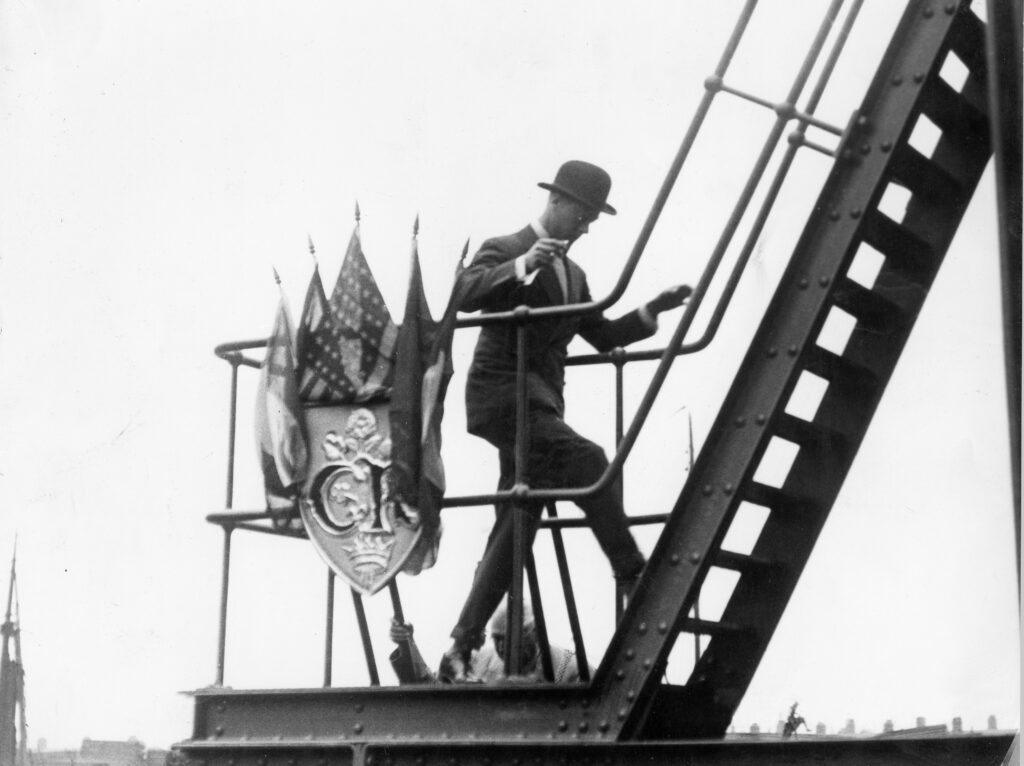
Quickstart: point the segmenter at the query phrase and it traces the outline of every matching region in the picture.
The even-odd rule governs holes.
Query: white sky
[[[437,312],[463,241],[516,230],[539,212],[545,195],[535,187],[568,158],[586,158],[610,170],[618,216],[600,220],[574,250],[598,295],[609,290],[648,210],[736,16],[737,2],[552,3],[100,2],[0,0],[0,429],[0,558],[17,542],[30,739],[75,748],[82,738],[139,738],[156,748],[189,735],[192,703],[177,693],[213,682],[221,537],[202,517],[223,507],[229,368],[210,353],[216,343],[267,334],[277,297],[270,266],[276,265],[297,311],[311,268],[304,240],[312,234],[328,285],[336,273],[360,200],[365,248],[394,314],[401,315],[412,221],[421,215],[420,258]],[[1018,621],[1001,346],[993,182],[989,173],[969,211],[813,556],[734,724],[772,727],[795,700],[810,724],[911,727],[916,717],[982,729],[990,713],[1009,728],[1019,719]],[[627,506],[633,514],[668,510],[686,478],[688,413],[700,445],[829,166],[825,157],[803,152],[718,338],[704,354],[679,361],[626,473]],[[322,680],[324,567],[310,545],[241,533],[235,536],[226,682],[236,687],[315,686]],[[771,121],[770,112],[725,99],[716,105],[621,310],[680,280],[695,283]],[[421,577],[400,579],[406,609],[427,658],[438,657],[463,599],[492,516],[488,509],[448,510],[439,564]],[[784,95],[825,3],[765,2],[727,81],[774,99]],[[869,6],[818,115],[841,127],[859,101],[899,10],[877,0]],[[462,389],[473,337],[460,335],[444,436],[451,495],[487,491],[497,478],[493,450],[464,433]],[[588,532],[576,532],[570,542],[588,646],[596,661],[611,631],[611,578]],[[607,447],[612,439],[611,370],[576,371],[569,379],[569,420]],[[255,374],[242,373],[236,508],[256,508],[260,501],[250,418]],[[339,588],[334,682],[362,685],[365,674],[347,595]],[[367,602],[382,665],[387,652],[388,598],[383,594]],[[554,640],[569,642],[552,575],[544,583]],[[627,370],[631,413],[651,366]],[[691,644],[684,637],[670,673],[681,682]],[[535,549],[542,566],[551,565],[550,545],[542,534]],[[709,614],[722,591],[711,586],[704,605]]]

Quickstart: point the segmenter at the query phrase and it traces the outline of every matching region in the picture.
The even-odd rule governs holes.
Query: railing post
[[[330,687],[332,683],[333,655],[334,600],[335,590],[335,573],[328,567],[327,574],[327,585],[325,639],[324,676],[324,687]]]
[[[233,529],[233,525],[227,524],[223,526],[224,538],[222,564],[222,581],[219,620],[218,648],[215,685],[222,686],[224,679],[225,651],[226,643],[226,629],[230,564],[231,536]]]
[[[622,440],[624,428],[624,396],[623,392],[625,353],[623,348],[617,347],[610,352],[615,371],[615,438],[616,450],[618,450]],[[624,609],[624,595],[616,583],[613,587],[615,603],[615,621],[617,625],[621,620]],[[618,472],[614,485],[614,490],[621,505],[624,505],[624,469]]]
[[[552,527],[551,530],[556,559],[562,585],[570,628],[573,638],[580,680],[588,683],[590,679],[589,669],[570,575],[561,530],[557,527]],[[549,502],[546,506],[548,514],[551,518],[557,518],[557,512],[554,502]]]
[[[231,366],[231,389],[229,419],[229,433],[226,490],[226,508],[231,509],[233,505],[234,459],[235,453],[236,431],[237,393],[239,363],[236,357],[229,359]]]
[[[372,686],[379,686],[380,683],[371,640],[361,595],[354,588],[351,591],[359,628],[368,670],[369,679]]]
[[[513,523],[513,568],[508,600],[508,643],[505,660],[506,675],[520,675],[522,668],[523,582],[524,552],[526,545],[526,513],[525,500],[522,493],[527,489],[528,476],[526,471],[529,454],[529,438],[528,401],[526,379],[527,330],[526,319],[529,314],[529,307],[521,306],[515,310],[518,319],[517,336],[516,416],[514,486],[516,492],[512,502]]]

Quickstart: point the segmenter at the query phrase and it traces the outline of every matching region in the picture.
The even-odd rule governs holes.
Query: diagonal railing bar
[[[458,320],[457,327],[472,327],[511,321],[524,322],[581,315],[601,311],[617,302],[627,287],[699,132],[716,94],[711,91],[706,91],[697,109],[630,254],[616,283],[609,294],[600,300],[584,303],[536,308],[519,307],[511,311],[489,313],[473,317],[464,317]],[[720,78],[725,75],[759,0],[747,0],[716,67],[714,76]]]
[[[723,258],[728,245],[739,224],[781,137],[788,119],[781,115],[776,119],[722,234],[678,323],[672,338],[666,346],[637,411],[614,456],[600,478],[588,487],[529,489],[523,486],[490,494],[451,498],[444,500],[445,507],[479,505],[510,500],[575,500],[588,497],[607,488],[621,470],[649,414],[694,318]],[[815,38],[788,94],[787,103],[795,103],[807,82],[844,0],[832,0],[820,25]],[[522,318],[524,307],[519,307],[513,315],[517,319]]]
[[[695,342],[683,344],[679,351],[680,355],[695,353],[707,347],[716,335],[750,257],[772,209],[798,149],[797,137],[802,144],[835,155],[831,151],[815,146],[803,139],[807,127],[800,124],[789,137],[790,145],[777,170],[730,276],[725,286],[703,336]],[[863,4],[863,0],[854,0],[843,23],[805,107],[806,112],[813,113],[818,105]],[[566,361],[569,366],[654,360],[662,358],[664,349],[631,352],[617,349],[610,352],[575,356]]]

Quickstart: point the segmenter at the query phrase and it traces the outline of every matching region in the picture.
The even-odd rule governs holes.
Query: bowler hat
[[[554,182],[550,183],[542,182],[538,184],[541,188],[565,195],[593,210],[612,215],[616,214],[616,210],[606,202],[611,184],[610,175],[598,166],[579,160],[565,162],[558,170]]]

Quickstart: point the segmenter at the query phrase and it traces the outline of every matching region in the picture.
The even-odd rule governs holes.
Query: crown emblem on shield
[[[319,443],[320,451],[311,450],[312,464],[301,495],[300,510],[309,537],[333,570],[355,588],[367,594],[377,592],[401,567],[420,537],[420,520],[417,512],[392,498],[391,451],[387,403],[362,406],[337,405],[307,408],[304,413],[310,445]]]

